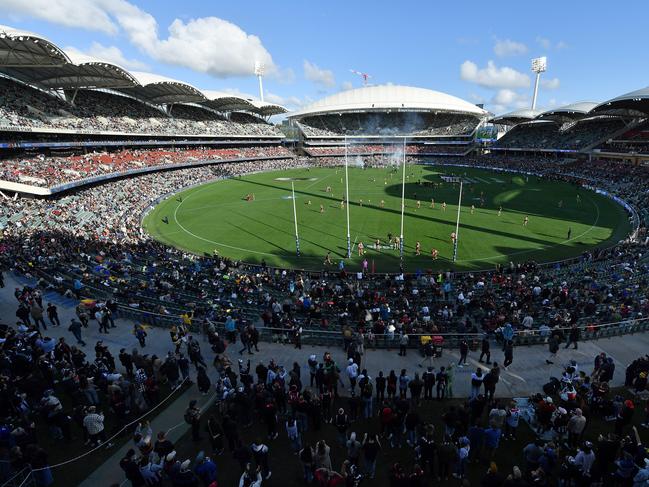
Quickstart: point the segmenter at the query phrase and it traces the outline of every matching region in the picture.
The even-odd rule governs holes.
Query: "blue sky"
[[[42,34],[59,46],[120,62],[129,68],[151,72],[186,81],[200,88],[233,91],[258,95],[256,79],[252,75],[255,59],[266,64],[265,90],[268,100],[294,107],[350,87],[362,86],[361,79],[350,72],[350,68],[371,74],[373,84],[395,83],[440,90],[480,104],[495,112],[529,106],[533,82],[529,59],[544,55],[548,57],[548,72],[544,74],[538,105],[546,108],[582,100],[600,101],[648,85],[649,1],[603,2],[561,1],[440,2],[336,1],[318,2],[278,1],[225,1],[57,0],[0,0],[0,23]]]

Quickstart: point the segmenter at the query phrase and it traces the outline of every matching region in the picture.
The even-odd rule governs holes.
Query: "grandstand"
[[[472,139],[476,129],[486,117],[487,113],[480,107],[445,93],[413,87],[388,85],[384,86],[371,86],[342,92],[318,101],[299,111],[289,114],[290,122],[299,129],[305,153],[314,156],[344,156],[345,138],[354,144],[353,153],[376,154],[394,153],[394,144],[402,144],[402,138],[407,137],[408,153],[424,156],[452,156],[464,154],[471,150]]]
[[[268,116],[285,113],[286,109],[280,106],[226,93],[199,90],[187,83],[147,73],[129,71],[113,63],[75,54],[69,54],[42,36],[0,25],[0,52],[3,60],[0,64],[2,98],[0,105],[0,137],[16,146],[28,147],[31,142],[49,140],[54,136],[68,141],[70,146],[92,140],[111,141],[120,140],[123,145],[136,145],[140,141],[155,138],[162,143],[180,139],[199,141],[203,144],[225,138],[244,141],[250,139],[281,140],[283,134],[266,120]],[[234,112],[245,112],[249,117],[231,117]]]
[[[504,135],[491,148],[496,151],[511,151],[586,154],[601,156],[605,154],[614,158],[624,158],[633,152],[635,162],[643,160],[643,153],[647,152],[644,142],[647,124],[649,89],[645,88],[612,99],[600,104],[589,101],[576,103],[545,111],[523,109],[490,118],[489,122],[505,129]]]

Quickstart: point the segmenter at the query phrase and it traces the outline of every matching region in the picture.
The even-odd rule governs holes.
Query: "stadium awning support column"
[[[405,200],[405,186],[406,164],[406,139],[404,136],[403,141],[403,152],[402,156],[403,160],[402,181],[402,187],[401,210],[400,238],[400,258],[403,259],[404,241],[404,222]]]
[[[300,249],[297,218],[296,210],[296,206],[294,186],[294,182],[292,180],[291,182],[292,192],[293,212],[295,227],[296,252],[296,253],[299,258],[300,254]]]
[[[347,230],[347,258],[351,258],[352,252],[351,246],[350,227],[349,204],[349,196],[348,173],[348,154],[347,137],[346,134],[344,139],[345,149],[345,173],[346,195],[346,208]]]
[[[456,262],[457,258],[458,247],[459,229],[460,216],[462,196],[463,183],[460,178],[460,187],[458,205],[456,224],[453,253],[453,262]]]

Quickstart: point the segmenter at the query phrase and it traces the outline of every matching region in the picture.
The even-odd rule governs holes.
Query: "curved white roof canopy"
[[[286,108],[279,105],[262,102],[259,100],[229,93],[211,90],[201,90],[206,98],[203,104],[219,112],[246,111],[266,116],[279,114],[287,112]]]
[[[7,26],[0,25],[0,73],[10,77],[46,90],[61,89],[105,88],[117,90],[151,104],[196,103],[206,102],[210,97],[188,83],[149,73],[131,72],[116,64],[76,53],[67,54],[60,48],[40,35]],[[219,108],[207,105],[220,111],[244,110],[263,115],[272,115],[287,112],[285,108],[280,106],[225,94],[219,97],[230,101],[221,100]]]
[[[0,66],[0,71],[7,75],[27,83],[38,86],[44,89],[56,89],[111,88],[115,89],[135,86],[139,83],[127,70],[118,65],[80,54],[72,53],[67,55],[72,62],[60,65],[35,67],[10,67]]]
[[[196,103],[205,101],[205,97],[201,91],[187,83],[150,73],[140,72],[129,72],[137,82],[137,85],[127,88],[121,88],[119,91],[154,104],[162,104],[185,103],[192,102]]]
[[[498,116],[492,117],[489,121],[490,123],[502,125],[513,125],[524,122],[530,121],[534,119],[542,113],[542,112],[538,110],[524,109],[520,109]]]
[[[321,99],[299,111],[292,113],[289,117],[297,119],[325,113],[336,113],[348,111],[366,111],[399,110],[444,111],[464,113],[473,115],[477,117],[483,117],[488,114],[485,110],[469,102],[445,93],[427,89],[395,85],[380,85],[360,88],[341,92]]]
[[[649,112],[649,86],[644,88],[627,93],[604,102],[593,108],[592,114],[601,114],[625,116],[646,116]]]
[[[587,117],[589,113],[597,104],[597,102],[587,101],[583,101],[548,110],[538,115],[537,120],[550,120],[562,123],[578,120]]]
[[[27,66],[35,67],[46,66],[59,65],[71,62],[63,50],[45,38],[40,35],[7,26],[0,25],[0,54],[1,64],[6,67]]]

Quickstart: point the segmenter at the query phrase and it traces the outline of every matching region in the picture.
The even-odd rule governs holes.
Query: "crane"
[[[350,69],[350,72],[361,77],[363,80],[363,85],[366,86],[367,86],[369,77],[370,78],[372,78],[372,76],[366,73],[360,72],[356,70],[352,69]]]

